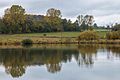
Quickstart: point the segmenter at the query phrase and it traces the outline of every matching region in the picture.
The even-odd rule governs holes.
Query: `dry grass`
[[[63,35],[63,37],[61,41],[60,33],[56,33],[56,36],[55,33],[47,33],[47,36],[43,36],[44,33],[39,34],[41,33],[31,34],[22,34],[8,35],[0,35],[0,45],[21,45],[21,41],[25,39],[30,39],[32,40],[34,44],[58,44],[58,43],[60,44],[61,42],[65,44],[69,44],[73,43],[74,44],[78,44],[78,42],[77,38],[79,34],[79,32],[64,32]],[[120,40],[110,40],[100,39],[102,40],[87,41],[84,40],[80,41],[80,44],[120,44]]]

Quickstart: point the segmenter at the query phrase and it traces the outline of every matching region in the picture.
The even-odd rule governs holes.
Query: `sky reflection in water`
[[[89,45],[79,45],[81,46],[73,47],[72,48],[68,46],[55,48],[53,47],[48,47],[46,46],[38,48],[30,47],[32,48],[4,48],[6,49],[1,48],[0,51],[0,65],[1,63],[0,70],[0,80],[91,80],[119,80],[120,78],[120,46],[107,46]]]

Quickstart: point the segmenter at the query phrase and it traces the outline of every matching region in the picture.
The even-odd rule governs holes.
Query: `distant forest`
[[[0,33],[3,34],[10,34],[27,33],[33,33],[50,32],[61,32],[62,30],[62,32],[66,31],[64,32],[71,31],[80,31],[89,30],[87,29],[93,30],[95,28],[99,28],[95,22],[94,24],[95,20],[94,22],[94,17],[92,15],[88,15],[82,16],[84,15],[78,15],[78,17],[77,17],[75,22],[73,22],[69,19],[70,20],[64,19],[62,18],[62,14],[60,10],[52,8],[48,9],[46,13],[46,15],[37,15],[27,14],[25,10],[22,6],[16,5],[12,5],[11,8],[7,8],[5,11],[5,12],[4,16],[0,19]],[[110,28],[108,25],[107,28]]]

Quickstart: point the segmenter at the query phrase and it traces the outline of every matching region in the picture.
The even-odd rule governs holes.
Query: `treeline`
[[[94,18],[92,15],[85,15],[87,16],[80,15],[78,16],[75,22],[73,22],[69,19],[70,20],[64,19],[62,19],[62,16],[61,11],[53,8],[47,10],[46,15],[36,15],[26,14],[26,13],[25,9],[21,6],[17,5],[12,5],[12,7],[5,10],[5,14],[4,15],[0,20],[0,33],[3,34],[8,34],[25,33],[31,33],[48,32],[58,32],[63,31],[61,32],[66,31],[82,31],[87,29],[91,29],[93,28]],[[95,24],[95,28],[97,25],[98,24]]]
[[[101,27],[97,26],[97,25],[94,20],[94,17],[91,15],[84,15],[86,16],[80,15],[77,17],[75,22],[72,22],[69,18],[69,20],[65,18],[65,19],[62,18],[62,14],[60,10],[52,8],[48,9],[46,13],[46,15],[37,15],[27,14],[25,10],[22,6],[16,5],[12,5],[11,7],[6,9],[5,12],[4,16],[0,19],[0,33],[3,34],[8,34],[25,33],[32,33],[49,32],[59,32],[63,31],[61,32],[68,31],[78,31],[93,30],[93,28],[98,29],[103,27]],[[113,26],[109,26],[109,25],[105,27],[102,28],[105,29],[103,28],[109,29],[113,31],[115,31],[120,30],[120,24],[116,24]]]

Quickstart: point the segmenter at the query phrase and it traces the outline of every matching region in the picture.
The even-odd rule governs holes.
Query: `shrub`
[[[78,40],[98,40],[99,38],[99,37],[96,31],[88,31],[90,30],[82,32],[81,32],[78,38]]]
[[[113,32],[109,32],[106,34],[106,38],[109,40],[113,40],[120,39],[120,31],[111,31]]]
[[[24,39],[23,41],[22,39],[22,44],[25,45],[29,44],[33,44],[33,41],[30,39]]]
[[[47,34],[43,34],[44,37],[48,35]]]

